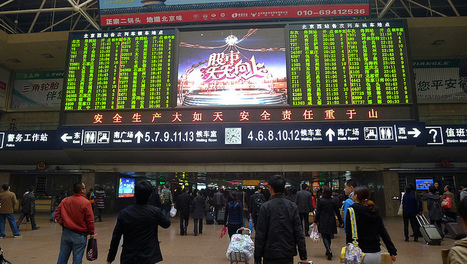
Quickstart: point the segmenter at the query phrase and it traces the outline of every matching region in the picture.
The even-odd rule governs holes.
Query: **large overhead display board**
[[[230,21],[244,21],[249,20],[254,21],[263,20],[261,21],[300,19],[330,17],[367,17],[370,13],[370,0],[284,0],[280,1],[276,0],[199,0],[195,1],[179,0],[99,0],[100,24],[104,27],[116,27],[134,25],[151,25],[184,24],[196,22],[207,22],[212,23]]]
[[[268,23],[233,25],[192,26],[188,27],[132,29],[116,31],[70,33],[68,68],[66,72],[66,88],[62,106],[62,125],[131,125],[222,123],[299,122],[398,121],[416,121],[413,104],[411,65],[407,51],[405,26],[403,21],[334,21],[315,23]]]
[[[291,25],[290,38],[292,93],[292,105],[355,104],[359,105],[368,104],[389,104],[412,103],[412,95],[409,91],[410,76],[408,69],[405,34],[402,20],[401,22],[343,22],[313,23],[297,25]]]

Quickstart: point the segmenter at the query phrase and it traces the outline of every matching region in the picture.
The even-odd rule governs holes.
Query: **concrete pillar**
[[[95,178],[96,174],[93,172],[87,173],[89,172],[84,172],[86,173],[82,173],[82,180],[81,180],[86,186],[88,192],[91,188],[95,189]]]
[[[6,183],[10,183],[10,173],[8,172],[0,172],[0,186]],[[0,189],[1,192],[4,189]]]
[[[400,200],[395,200],[392,198],[396,197],[399,197],[400,194],[399,189],[399,185],[398,172],[390,171],[383,171],[384,196],[385,200],[386,217],[397,216],[397,212],[400,204]]]

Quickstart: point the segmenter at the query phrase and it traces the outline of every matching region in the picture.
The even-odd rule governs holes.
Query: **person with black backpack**
[[[249,212],[252,218],[253,222],[253,226],[256,231],[256,225],[258,217],[260,207],[266,200],[264,196],[261,192],[261,187],[256,185],[255,189],[255,193],[254,194],[250,196],[249,208]]]

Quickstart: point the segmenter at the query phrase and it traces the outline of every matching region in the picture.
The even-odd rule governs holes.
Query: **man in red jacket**
[[[92,239],[94,236],[94,215],[92,209],[91,202],[85,197],[86,191],[86,187],[84,183],[75,183],[73,186],[74,195],[66,198],[62,201],[55,211],[55,217],[57,221],[63,228],[63,230],[61,238],[60,251],[57,264],[66,264],[72,251],[73,251],[73,264],[81,264],[87,241],[87,235],[89,234]]]

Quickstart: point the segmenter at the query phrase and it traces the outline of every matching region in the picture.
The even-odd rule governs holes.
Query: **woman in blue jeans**
[[[226,206],[225,209],[224,221],[225,225],[228,229],[228,232],[230,239],[234,233],[235,234],[238,229],[244,226],[243,217],[243,209],[241,204],[239,201],[235,192],[230,192],[228,196],[228,201]]]

